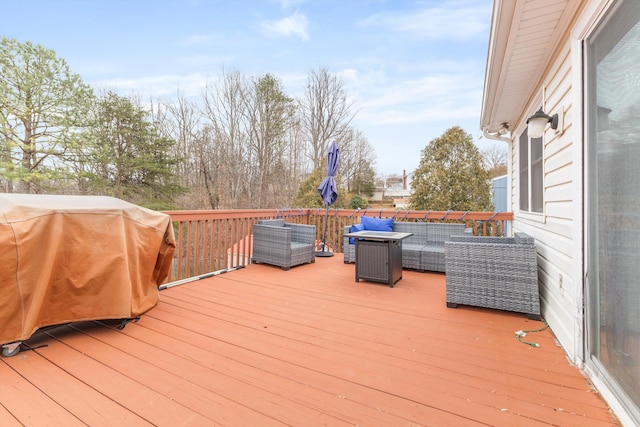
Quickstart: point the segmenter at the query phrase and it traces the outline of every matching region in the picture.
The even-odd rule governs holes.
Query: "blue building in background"
[[[507,175],[502,175],[492,179],[492,196],[494,207],[494,212],[506,212],[508,204],[507,203]],[[505,225],[504,232],[507,236],[509,231],[507,227],[509,225]]]
[[[503,176],[496,177],[492,179],[492,195],[494,207],[495,212],[507,212],[507,175],[501,175]]]

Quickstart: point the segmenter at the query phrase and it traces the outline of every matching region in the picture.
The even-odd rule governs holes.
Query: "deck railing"
[[[327,226],[326,231],[326,248],[336,253],[342,253],[342,227],[360,222],[359,216],[369,216],[383,218],[392,218],[396,221],[452,222],[463,223],[472,228],[475,235],[508,235],[513,214],[508,212],[414,211],[409,210],[375,209],[355,210],[314,208],[316,209],[290,209],[172,211],[165,212],[172,218],[176,240],[176,249],[169,281],[178,280],[249,264],[252,251],[252,226],[260,219],[283,218],[288,222],[316,225],[318,243],[322,242],[325,222]]]

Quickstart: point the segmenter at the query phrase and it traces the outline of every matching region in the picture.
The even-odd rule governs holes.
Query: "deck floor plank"
[[[59,405],[75,415],[80,421],[88,425],[97,427],[101,426],[108,427],[113,426],[113,419],[122,420],[126,425],[147,426],[153,426],[135,414],[102,395],[95,390],[71,375],[40,355],[32,357],[20,357],[8,359],[9,364],[28,381],[33,384],[38,384],[42,391]],[[48,381],[38,381],[43,376],[47,377]]]
[[[98,340],[92,336],[83,334],[71,326],[66,326],[45,332],[51,339],[50,346],[36,350],[57,366],[90,386],[103,395],[136,414],[147,422],[156,425],[193,425],[211,423],[212,421],[192,411],[176,402],[169,396],[159,393],[153,388],[158,382],[156,373],[151,370],[145,370],[145,364],[135,364],[140,370],[138,377],[143,377],[148,383],[141,382],[127,375],[127,370],[116,363],[110,366],[109,362],[116,360],[121,351],[118,349],[101,347]],[[109,358],[106,363],[96,358],[94,351],[98,348],[105,352],[105,358]]]
[[[273,371],[286,376],[292,381],[309,388],[320,388],[338,403],[343,403],[338,399],[354,398],[354,393],[361,393],[368,397],[357,397],[361,404],[366,406],[375,405],[375,411],[396,412],[391,404],[399,404],[403,409],[399,413],[406,413],[407,409],[416,406],[416,402],[400,397],[389,390],[369,384],[363,384],[366,380],[380,376],[385,380],[389,381],[389,374],[381,374],[375,370],[359,368],[345,365],[345,356],[341,351],[333,354],[324,352],[316,346],[285,340],[280,336],[274,337],[272,333],[235,328],[227,331],[219,322],[214,329],[207,327],[207,320],[197,317],[188,320],[185,311],[173,313],[153,313],[164,323],[177,324],[181,331],[190,330],[198,336],[208,336],[218,342],[228,344],[230,348],[240,349],[251,355],[259,355],[261,359],[258,366],[262,369],[270,362],[274,363]],[[450,423],[453,423],[460,418],[456,415],[451,417]],[[436,413],[440,416],[447,417],[438,407]],[[398,381],[401,386],[406,372],[404,372]],[[225,348],[222,354],[229,354],[232,350]],[[345,369],[351,372],[346,375],[342,373]],[[362,361],[362,354],[355,362]],[[350,413],[354,408],[348,407]],[[242,355],[234,355],[239,359]],[[296,395],[291,390],[290,395]],[[426,413],[430,409],[425,407]],[[265,334],[270,336],[260,337]]]
[[[0,420],[2,420],[2,423],[3,427],[19,427],[23,425],[7,410],[7,409],[2,406],[0,406]]]
[[[406,334],[401,334],[396,343],[390,341],[387,333],[382,334],[384,339],[380,340],[359,338],[358,334],[347,335],[332,331],[328,332],[321,329],[321,325],[314,326],[306,322],[293,324],[287,320],[287,316],[282,319],[271,316],[269,320],[270,328],[275,327],[280,335],[289,339],[302,342],[308,346],[320,346],[331,351],[339,351],[343,354],[350,353],[353,358],[359,357],[365,352],[375,350],[385,367],[391,366],[401,369],[407,369],[407,363],[416,363],[416,375],[429,375],[433,381],[442,381],[443,388],[447,388],[457,375],[461,385],[479,383],[474,379],[479,378],[488,381],[495,377],[496,371],[484,366],[471,366],[463,361],[457,364],[455,371],[443,369],[442,364],[469,349],[466,345],[459,346],[440,357],[421,351],[413,346]],[[216,319],[226,318],[228,322],[240,323],[247,327],[260,330],[260,323],[255,324],[251,320],[243,321],[243,312],[239,309],[231,309],[227,306],[207,307],[202,299],[187,298],[183,300],[171,299],[170,304],[184,308],[200,305],[203,312],[215,312]],[[549,381],[552,376],[546,375],[544,370],[538,369],[533,374],[529,371],[528,376],[523,376],[522,372],[517,370],[502,373],[510,383],[514,384],[518,395],[515,399],[524,400],[536,396],[528,396],[539,381]],[[556,399],[564,406],[574,405],[574,410],[579,409],[580,413],[588,413],[592,408],[587,405],[583,407],[566,398],[566,385],[558,386],[553,390],[553,383],[551,387]],[[408,330],[414,330],[420,327],[416,325],[402,325]],[[496,361],[504,366],[508,361],[503,357]],[[583,389],[586,385],[583,379],[575,378],[576,381],[581,381]],[[496,394],[496,390],[486,390],[492,394]],[[305,333],[296,333],[299,328]],[[359,325],[357,329],[365,329]],[[519,343],[516,347],[522,347]]]
[[[57,334],[53,335],[65,344],[104,367],[109,367],[113,372],[104,372],[101,384],[116,385],[121,394],[115,397],[112,390],[109,395],[118,399],[126,399],[121,404],[130,405],[137,401],[144,403],[146,399],[150,405],[142,409],[149,409],[148,419],[155,424],[164,423],[171,425],[208,425],[227,422],[233,425],[271,425],[263,416],[247,417],[245,412],[240,410],[234,403],[190,382],[188,378],[189,373],[184,371],[184,366],[174,366],[174,371],[161,369],[153,364],[153,350],[148,348],[146,352],[136,352],[136,348],[130,348],[131,342],[124,343],[117,339],[121,334],[111,332],[98,324],[90,323],[81,323],[69,327],[75,332],[61,336]],[[161,349],[156,349],[158,359],[167,354]],[[93,377],[102,377],[98,373]],[[113,376],[119,377],[114,381]],[[131,393],[124,392],[131,389]]]
[[[514,331],[539,328],[544,325],[521,314],[467,307],[446,309],[444,274],[403,271],[403,278],[392,288],[383,284],[354,280],[354,264],[343,264],[341,254],[287,270],[265,265],[250,265],[243,269],[162,290],[159,305],[120,331],[112,321],[74,323],[36,334],[29,342],[48,346],[0,360],[0,416],[24,425],[85,425],[99,425],[108,418],[120,425],[311,425],[419,426],[424,425],[471,426],[617,426],[617,420],[578,369],[570,364],[549,329],[526,336],[541,345],[537,348],[518,342]],[[32,416],[40,409],[36,422]]]
[[[286,405],[282,405],[282,397],[273,392],[278,388],[277,378],[272,378],[262,387],[256,387],[253,379],[237,367],[228,374],[218,368],[219,361],[211,358],[211,350],[207,348],[206,357],[210,360],[194,361],[195,348],[187,346],[188,342],[174,343],[172,347],[163,347],[170,342],[152,344],[105,328],[100,332],[85,324],[80,326],[82,330],[87,332],[99,339],[102,344],[123,350],[127,355],[120,361],[108,361],[110,366],[118,365],[121,372],[126,372],[129,376],[138,377],[140,368],[135,361],[145,357],[158,344],[163,350],[159,357],[147,360],[148,368],[153,370],[155,378],[163,387],[157,391],[170,394],[173,400],[181,402],[186,406],[193,405],[193,401],[200,401],[200,407],[194,409],[207,416],[213,417],[224,413],[224,419],[215,419],[216,422],[230,422],[234,425],[266,425],[273,422],[295,425],[309,416],[320,420],[327,414],[320,410],[313,411],[310,407],[302,405],[292,400]],[[93,344],[89,350],[102,360],[104,357],[99,345]],[[149,384],[149,379],[140,377],[139,381]],[[328,423],[337,424],[336,419],[329,419]],[[179,377],[173,373],[179,371]],[[163,331],[166,337],[167,331]],[[243,414],[242,418],[237,416]]]
[[[14,369],[13,365],[20,365],[20,360],[39,356],[25,353],[0,360],[0,402],[10,415],[2,418],[3,424],[6,419],[8,425],[14,420],[26,426],[47,426],[54,425],[83,426],[86,425],[72,413],[60,405],[51,397],[38,388],[38,384],[31,382]]]
[[[366,399],[378,393],[372,389],[362,392],[351,384],[308,367],[300,361],[289,363],[278,358],[270,357],[264,347],[257,341],[255,350],[242,341],[239,346],[216,338],[204,330],[190,330],[187,324],[182,327],[165,327],[167,318],[161,317],[154,322],[146,321],[139,325],[156,332],[155,335],[149,331],[142,332],[134,328],[128,332],[132,337],[172,348],[182,348],[192,359],[203,365],[211,365],[219,375],[232,376],[248,385],[279,396],[284,407],[291,407],[285,402],[292,401],[334,415],[336,419],[346,419],[353,425],[358,420],[367,419],[369,424],[387,426],[402,423],[398,418],[370,406]],[[293,425],[299,425],[308,419],[309,412],[305,412]],[[346,397],[353,397],[351,391],[358,392],[365,397],[350,401]],[[247,394],[246,385],[243,392]]]

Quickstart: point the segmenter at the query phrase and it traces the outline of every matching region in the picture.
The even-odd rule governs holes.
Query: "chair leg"
[[[457,308],[458,304],[456,303],[447,302],[447,304],[446,302],[448,308]]]
[[[531,320],[542,321],[542,318],[540,314],[533,314],[529,313],[528,315],[527,313],[527,318]]]

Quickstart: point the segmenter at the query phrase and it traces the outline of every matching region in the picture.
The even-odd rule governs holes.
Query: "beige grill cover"
[[[158,301],[158,286],[168,278],[175,246],[172,223],[168,215],[143,208],[115,198],[98,196],[66,196],[11,194],[0,194],[0,344],[26,340],[40,327],[87,320],[131,318],[140,315],[155,306]]]

